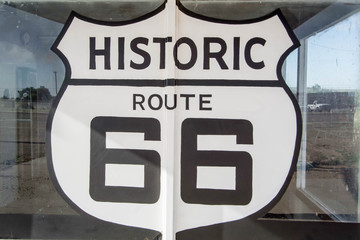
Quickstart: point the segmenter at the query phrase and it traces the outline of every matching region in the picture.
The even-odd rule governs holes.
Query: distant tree
[[[20,100],[33,102],[40,101],[50,101],[52,97],[51,96],[49,89],[46,88],[42,86],[41,87],[36,89],[32,87],[28,87],[18,91]]]
[[[23,89],[19,91],[18,92],[20,101],[21,100],[26,101],[30,101],[32,102],[37,101],[37,93],[35,88],[31,87],[28,87]]]
[[[320,92],[322,89],[320,85],[318,84],[316,84],[311,87],[311,88],[313,92]]]
[[[37,101],[49,101],[53,98],[52,97],[50,93],[49,89],[48,89],[43,86],[39,87],[41,88],[36,89],[37,93]]]
[[[9,99],[9,94],[10,96],[9,92],[9,89],[5,89],[3,93],[3,99]]]

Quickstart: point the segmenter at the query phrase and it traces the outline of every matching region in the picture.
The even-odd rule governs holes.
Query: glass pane
[[[297,95],[298,75],[298,50],[296,49],[288,56],[284,64],[283,63],[282,74],[284,79],[286,83],[291,90],[292,92],[295,96]]]
[[[333,219],[343,221],[359,221],[358,187],[359,183],[359,115],[360,65],[360,13],[358,13],[311,37],[307,41],[307,89],[307,101],[306,126],[307,130],[306,147],[306,180],[304,192],[323,210],[330,214]]]
[[[2,96],[0,108],[1,119],[0,134],[0,158],[1,164],[0,213],[24,213],[33,214],[38,213],[55,214],[75,214],[58,195],[49,179],[45,154],[45,140],[47,115],[51,105],[52,101],[63,81],[65,72],[63,64],[55,54],[50,51],[50,47],[62,28],[61,24],[18,10],[2,4],[0,15],[0,63],[1,79],[0,92]]]
[[[124,239],[157,239],[158,232],[132,228],[98,221],[81,216],[65,202],[50,181],[45,151],[47,117],[55,97],[59,92],[65,77],[64,63],[50,49],[61,30],[72,9],[88,17],[106,21],[129,20],[156,9],[163,1],[157,0],[140,1],[37,1],[33,2],[11,1],[0,5],[0,192],[0,226],[6,225],[10,219],[16,219],[15,223],[26,221],[26,232],[17,232],[23,225],[13,231],[9,228],[0,229],[0,238],[47,238],[55,236],[61,238],[95,238],[118,237]],[[320,28],[325,29],[303,41],[302,47],[290,54],[283,65],[282,73],[287,84],[299,102],[303,112],[304,130],[299,165],[286,192],[280,202],[264,217],[269,218],[328,220],[359,222],[359,186],[360,108],[359,101],[360,79],[360,13],[352,14],[341,19],[329,17],[331,21]],[[191,1],[185,0],[184,5],[194,12],[217,18],[239,20],[250,19],[260,17],[280,8],[292,29],[298,29],[330,7],[334,7],[333,1]],[[335,7],[341,8],[350,6],[348,1],[340,1]],[[312,27],[305,28],[313,35],[315,31]],[[66,227],[72,224],[76,227],[72,231]],[[306,57],[302,58],[304,50]],[[306,162],[303,166],[301,159]],[[52,230],[56,226],[59,230]],[[112,231],[108,231],[110,225]]]

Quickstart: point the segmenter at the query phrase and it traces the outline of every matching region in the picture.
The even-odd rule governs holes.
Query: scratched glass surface
[[[299,159],[297,171],[287,192],[279,203],[270,213],[284,213],[282,206],[289,212],[300,216],[314,213],[313,218],[325,219],[336,221],[359,221],[359,194],[358,190],[359,182],[359,108],[360,70],[359,66],[360,60],[360,12],[355,12],[304,39],[300,50],[293,53],[289,56],[283,68],[283,74],[289,86],[297,96],[302,110],[303,122],[304,129],[301,153]],[[290,196],[294,189],[297,194],[298,198]]]
[[[359,186],[360,114],[359,96],[360,84],[360,26],[359,1],[341,1],[336,4],[332,1],[259,1],[191,1],[187,0],[182,3],[192,11],[211,17],[240,20],[259,17],[280,8],[303,45],[297,50],[290,54],[283,66],[282,73],[288,85],[298,100],[302,111],[303,121],[303,137],[298,166],[288,189],[279,203],[264,217],[269,218],[296,220],[306,219],[351,222],[360,222]],[[0,4],[0,202],[0,223],[4,224],[14,217],[21,219],[31,218],[33,222],[40,223],[43,218],[57,219],[57,216],[79,216],[62,198],[50,182],[45,154],[46,120],[53,100],[60,88],[65,76],[65,69],[63,63],[50,49],[71,10],[95,19],[109,21],[128,20],[155,9],[162,1],[79,1],[75,2],[35,1],[31,2],[9,1]],[[0,238],[40,238],[47,235],[35,224],[31,233],[0,231]],[[152,233],[140,233],[141,237],[151,239],[157,237]],[[315,29],[313,21],[321,24]]]

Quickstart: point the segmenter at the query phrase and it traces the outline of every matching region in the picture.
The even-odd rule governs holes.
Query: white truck
[[[320,103],[316,102],[318,101],[316,99],[312,104],[308,104],[307,107],[307,111],[312,112],[329,112],[331,111],[331,107],[330,104]]]

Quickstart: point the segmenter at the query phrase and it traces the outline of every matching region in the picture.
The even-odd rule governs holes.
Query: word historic
[[[104,57],[104,69],[110,70],[111,66],[110,62],[112,54],[117,54],[118,58],[118,70],[125,70],[125,56],[128,55],[125,44],[130,44],[130,50],[143,59],[139,62],[130,59],[130,68],[140,70],[148,68],[152,64],[158,64],[159,69],[166,69],[166,45],[173,42],[172,37],[164,37],[166,38],[155,37],[151,40],[145,37],[137,37],[129,40],[124,37],[118,37],[117,42],[117,52],[114,53],[111,48],[111,37],[104,37],[104,45],[101,49],[96,47],[97,37],[89,37],[90,55],[89,68],[93,70],[97,69],[96,62],[97,57]],[[210,60],[214,59],[223,71],[231,67],[234,70],[240,70],[240,37],[233,37],[232,46],[233,51],[232,54],[233,58],[231,63],[224,61],[224,55],[226,54],[228,45],[226,41],[219,37],[204,37],[201,51],[203,51],[202,68],[206,70],[210,69]],[[193,67],[198,60],[199,47],[191,38],[185,37],[180,37],[173,45],[173,49],[172,53],[174,62],[177,68],[181,70],[187,70]],[[260,37],[254,37],[247,41],[243,50],[243,54],[246,64],[251,68],[257,70],[265,67],[264,61],[255,61],[251,55],[252,49],[254,45],[258,45],[265,46],[266,40]],[[152,63],[152,57],[147,48],[157,47],[160,60],[158,63]],[[179,47],[185,48],[190,52],[190,58],[185,60],[179,58]]]

